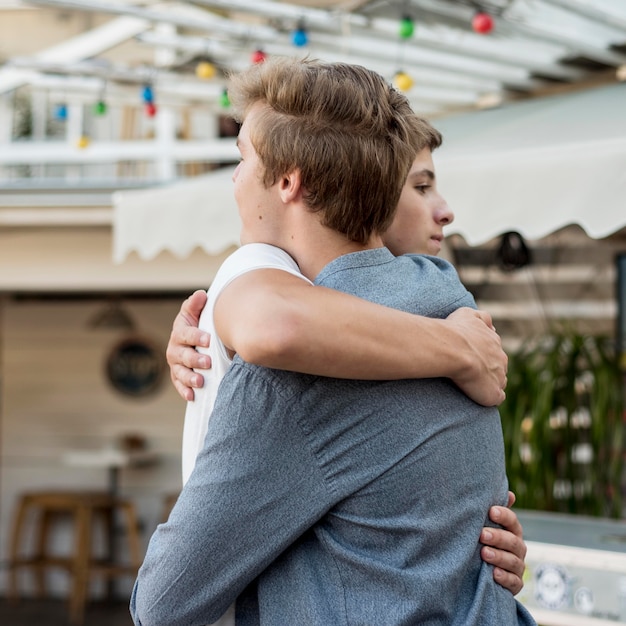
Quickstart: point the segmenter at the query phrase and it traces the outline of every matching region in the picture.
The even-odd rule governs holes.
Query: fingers
[[[496,406],[502,403],[506,398],[505,389],[507,378],[508,357],[502,349],[501,337],[492,330],[492,320],[489,313],[468,308],[460,308],[451,314],[447,319],[458,334],[461,353],[466,358],[457,362],[464,363],[464,368],[451,378],[459,387],[465,393],[476,402],[485,406]]]
[[[170,369],[170,375],[174,383],[176,380],[187,381],[195,381],[194,387],[201,387],[203,383],[202,376],[192,371],[194,369],[209,369],[211,366],[211,358],[206,354],[202,354],[189,345],[181,344],[173,332],[166,350],[166,359]]]
[[[523,578],[498,567],[494,567],[493,573],[494,580],[503,587],[510,591],[513,595],[517,595],[522,590],[524,585]]]
[[[476,313],[479,318],[490,328],[494,328],[493,325],[493,321],[491,316],[487,311],[481,310],[477,310]]]
[[[188,325],[186,321],[180,321],[180,317],[177,317],[177,321],[174,323],[170,337],[170,342],[177,345],[194,347],[199,346],[204,347],[208,347],[210,343],[210,336],[207,332],[200,329],[195,326]]]
[[[489,512],[490,519],[495,523],[499,524],[503,528],[483,528],[480,539],[484,546],[481,550],[481,554],[484,560],[494,566],[494,580],[517,595],[523,586],[523,575],[525,568],[525,560],[527,548],[523,540],[523,531],[522,526],[515,512],[509,508],[498,506],[492,506]],[[508,504],[511,507],[515,500],[515,495],[509,491]]]
[[[193,401],[195,396],[193,389],[203,387],[204,383],[204,379],[202,375],[186,367],[178,365],[173,365],[170,369],[170,377],[176,390],[183,399],[189,401]]]
[[[179,383],[187,387],[194,388],[201,388],[204,384],[204,377],[199,373],[194,371],[194,370],[182,365],[171,365],[171,377],[174,383]]]
[[[172,378],[172,381],[176,390],[183,400],[190,402],[194,400],[195,396],[193,389],[185,386],[174,378]]]
[[[202,290],[197,290],[182,303],[181,308],[174,321],[169,342],[166,349],[166,359],[170,369],[170,377],[175,388],[179,394],[184,400],[193,401],[195,395],[193,389],[203,387],[204,377],[192,369],[209,369],[212,361],[208,355],[199,353],[195,348],[199,346],[208,348],[210,341],[210,335],[198,328],[199,319],[207,298],[206,292]]]
[[[524,561],[527,549],[525,544],[522,539],[507,530],[487,527],[484,527],[481,533],[480,541],[488,547],[501,554],[498,558],[497,564],[518,574],[522,573],[524,569]],[[511,565],[511,568],[505,567],[506,564]]]
[[[515,504],[516,498],[515,494],[511,491],[509,491],[508,494],[508,500],[507,507],[510,508]]]
[[[197,290],[183,302],[179,314],[185,318],[187,324],[191,324],[193,326],[197,326],[201,314],[207,300],[207,293],[203,290]]]
[[[525,568],[524,560],[519,555],[520,547],[519,538],[507,531],[499,529],[485,528],[481,534],[481,542],[486,544],[481,549],[481,556],[484,561],[494,566],[493,576],[494,580],[516,595],[523,587],[523,576]],[[502,547],[494,547],[498,545]]]
[[[197,351],[194,346],[200,344],[186,344],[179,341],[180,333],[175,336],[173,332],[166,350],[166,358],[170,367],[180,365],[189,368],[206,369],[210,369],[211,365],[211,359],[209,355]]]
[[[522,558],[525,557],[526,551],[525,545],[523,542],[523,528],[515,512],[510,508],[498,506],[492,506],[489,511],[489,518],[495,523],[501,526],[516,538],[519,554]],[[508,549],[508,546],[498,546],[507,549]],[[523,547],[519,546],[521,543]]]

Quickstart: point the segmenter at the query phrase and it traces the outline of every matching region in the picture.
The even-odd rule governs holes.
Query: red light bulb
[[[261,63],[265,61],[267,57],[266,53],[262,50],[258,49],[253,52],[251,56],[251,60],[253,64],[257,64]]]
[[[487,13],[483,12],[479,12],[474,15],[472,22],[472,27],[475,32],[481,34],[488,34],[493,30],[494,26],[494,21],[492,17]]]

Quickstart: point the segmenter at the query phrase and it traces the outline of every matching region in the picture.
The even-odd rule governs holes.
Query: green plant
[[[523,508],[601,516],[622,517],[624,418],[623,372],[619,368],[613,342],[604,337],[585,336],[572,332],[561,332],[527,344],[509,359],[509,379],[506,398],[501,410],[510,485],[517,496],[518,505]]]

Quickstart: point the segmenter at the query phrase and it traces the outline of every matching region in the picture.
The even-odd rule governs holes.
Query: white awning
[[[217,255],[234,245],[239,245],[240,223],[237,207],[233,195],[232,178],[234,167],[227,167],[210,173],[165,186],[144,190],[120,191],[113,194],[114,213],[113,218],[113,260],[120,264],[130,252],[135,251],[144,260],[152,259],[166,249],[181,259],[186,257],[196,248],[201,248],[210,255]]]
[[[477,245],[507,231],[516,230],[529,239],[538,239],[571,224],[579,224],[592,238],[601,238],[626,227],[626,83],[568,94],[531,100],[499,108],[438,120],[434,123],[444,134],[444,144],[434,155],[439,188],[456,214],[456,220],[447,230],[447,234],[459,233],[472,245]],[[119,263],[134,249],[142,259],[151,259],[164,249],[182,258],[199,246],[212,256],[239,242],[239,219],[232,191],[232,167],[203,176],[150,190],[117,192],[114,196],[114,260]]]
[[[531,100],[491,110],[438,120],[435,124],[443,133],[444,143],[434,156],[441,191],[456,214],[455,222],[448,228],[447,234],[459,233],[473,246],[482,243],[506,231],[516,230],[529,239],[537,239],[571,224],[578,224],[593,238],[605,237],[626,226],[626,83],[568,94]]]

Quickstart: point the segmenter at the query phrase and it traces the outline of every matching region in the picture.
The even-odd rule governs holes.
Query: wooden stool
[[[129,501],[113,497],[105,492],[84,492],[43,491],[24,494],[20,497],[14,519],[9,550],[9,579],[8,598],[17,601],[17,569],[29,568],[34,571],[37,596],[42,597],[45,593],[45,570],[53,567],[65,569],[72,578],[69,603],[70,620],[74,624],[82,624],[91,575],[98,575],[109,581],[118,576],[135,576],[141,563],[138,525],[134,505]],[[49,551],[49,536],[55,520],[68,515],[73,519],[73,554],[58,556]],[[129,553],[129,564],[119,564],[112,561],[115,517],[117,512],[123,514]],[[95,558],[92,542],[93,532],[97,518],[101,521],[104,527],[108,558]],[[28,518],[35,516],[35,545],[31,554],[24,556],[22,549]]]

